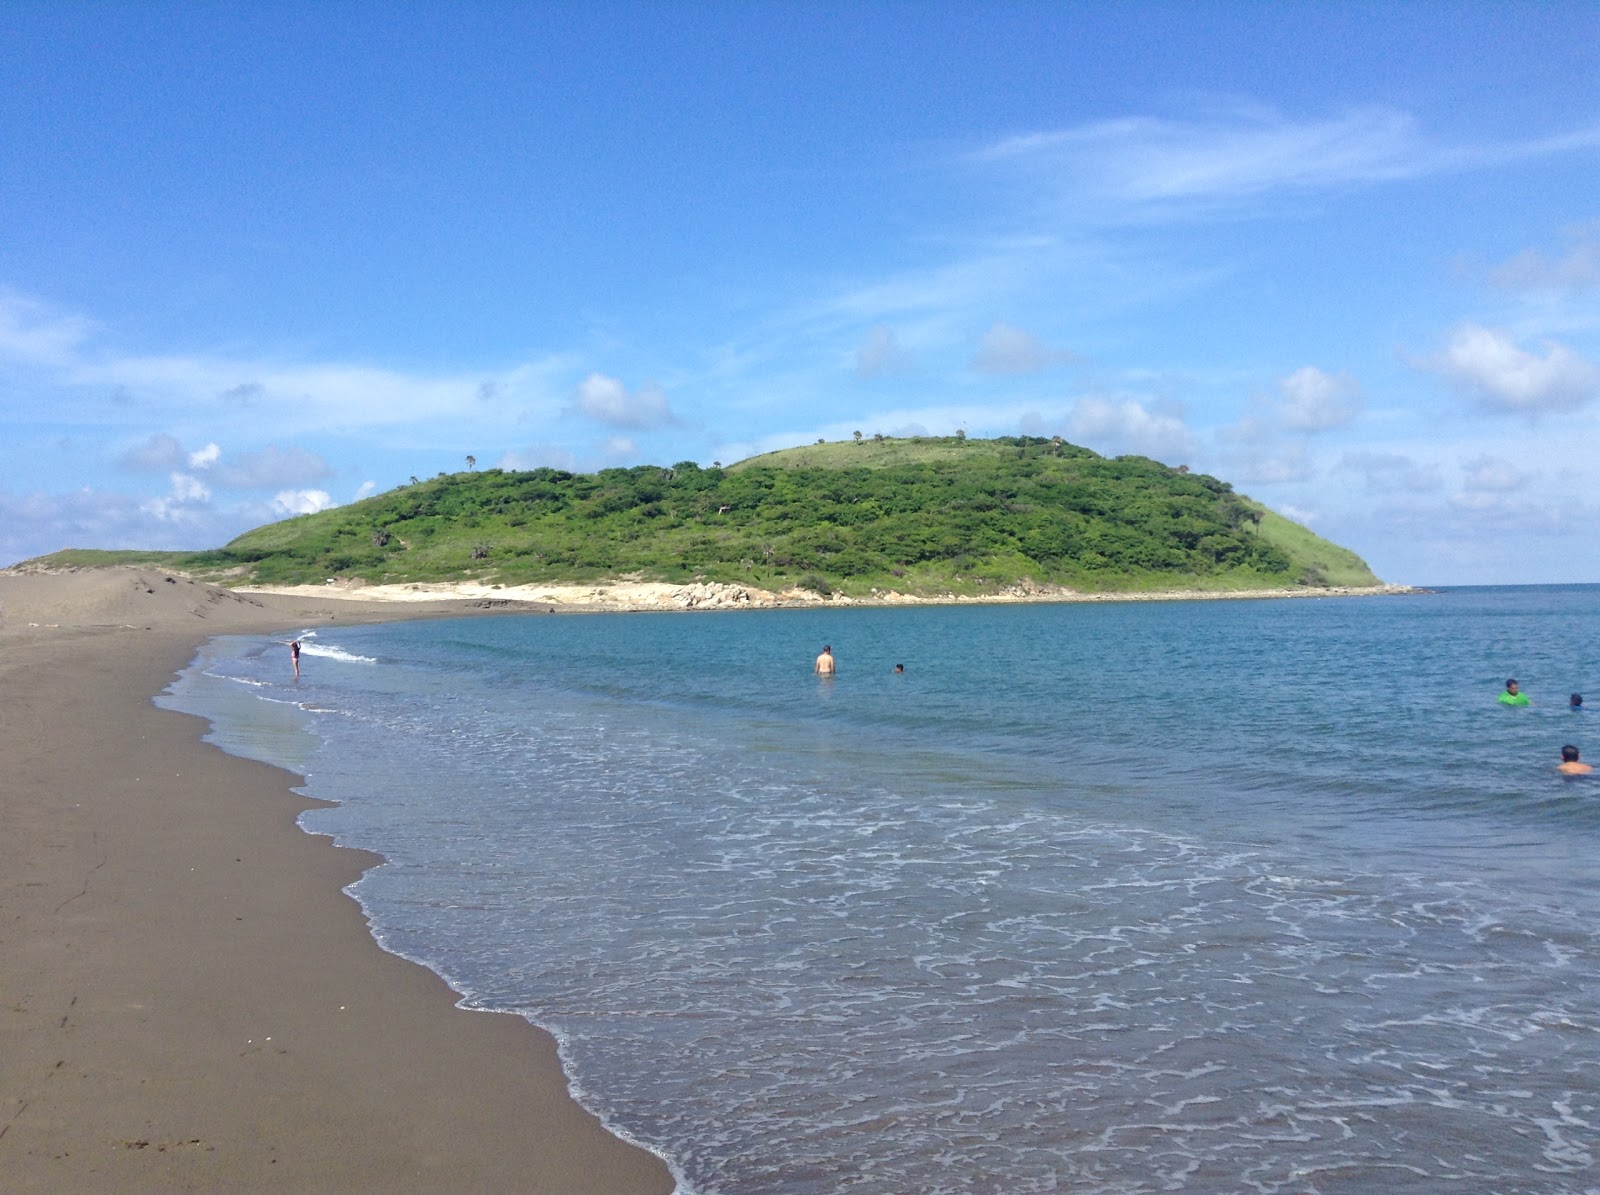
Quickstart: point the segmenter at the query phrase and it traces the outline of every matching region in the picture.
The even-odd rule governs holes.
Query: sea
[[[304,813],[303,828],[386,858],[352,887],[382,947],[434,969],[474,1008],[524,1016],[556,1036],[577,1096],[616,1132],[665,1158],[685,1195],[924,1195],[1047,1192],[1600,1192],[1600,780],[1556,772],[1565,743],[1600,763],[1600,586],[1459,588],[1383,597],[498,616],[310,629],[212,640],[158,703],[209,718],[212,743],[304,776],[303,792],[338,804]],[[1509,709],[1495,699],[1513,676],[1533,704]],[[824,643],[839,661],[832,680],[811,673]],[[305,643],[298,684],[281,638]],[[1573,713],[1568,695],[1588,689],[1595,708]]]

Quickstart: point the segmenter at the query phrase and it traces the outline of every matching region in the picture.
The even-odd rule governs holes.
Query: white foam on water
[[[341,662],[368,665],[375,665],[379,663],[378,658],[353,653],[335,645],[324,645],[312,642],[302,641],[301,655],[305,656],[329,659]]]

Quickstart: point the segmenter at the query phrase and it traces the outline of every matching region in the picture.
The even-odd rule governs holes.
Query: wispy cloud
[[[1368,493],[1378,494],[1435,492],[1443,487],[1443,478],[1436,463],[1420,462],[1402,453],[1379,451],[1358,451],[1344,454],[1339,465],[1341,471],[1353,473],[1363,478]]]
[[[41,301],[0,288],[0,359],[41,366],[60,366],[71,362],[78,350],[95,332],[96,325],[86,318],[62,312]]]
[[[1527,474],[1504,458],[1483,455],[1464,464],[1463,489],[1468,491],[1487,492],[1505,492],[1520,489],[1527,481]]]
[[[1522,251],[1489,272],[1488,278],[1492,285],[1511,290],[1535,291],[1578,292],[1600,286],[1600,223],[1569,230],[1565,251],[1552,257],[1535,247]]]
[[[870,329],[856,354],[856,375],[864,379],[876,378],[886,374],[911,372],[915,367],[913,357],[900,344],[894,331],[886,325],[879,324]]]
[[[1223,112],[1205,119],[1124,118],[1004,138],[972,156],[978,163],[1016,172],[1044,193],[1117,219],[1207,209],[1255,198],[1379,184],[1600,145],[1600,126],[1588,126],[1552,136],[1512,143],[1450,145],[1430,138],[1408,112],[1368,105],[1325,118],[1297,119],[1259,108]]]
[[[98,323],[12,292],[0,292],[0,365],[27,369],[57,388],[64,397],[48,413],[56,421],[98,421],[104,417],[103,395],[114,393],[124,414],[150,420],[160,416],[211,419],[236,426],[273,427],[295,433],[317,430],[383,427],[450,417],[512,417],[532,409],[551,415],[560,410],[562,381],[575,365],[571,356],[552,356],[485,374],[410,373],[357,363],[334,361],[291,362],[218,354],[135,355],[120,353],[106,345]],[[76,402],[73,396],[93,396],[93,402]],[[485,403],[485,386],[497,401]]]
[[[996,374],[1028,374],[1040,372],[1052,366],[1072,360],[1072,354],[1063,350],[1052,349],[1031,332],[1004,322],[995,322],[984,335],[972,363],[972,368],[981,373]]]

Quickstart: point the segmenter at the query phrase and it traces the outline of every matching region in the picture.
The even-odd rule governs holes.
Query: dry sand
[[[239,595],[151,570],[119,569],[48,575],[0,574],[0,1176],[5,1192],[275,1191],[280,1192],[669,1192],[674,1184],[660,1160],[615,1138],[570,1099],[551,1038],[518,1018],[462,1011],[441,979],[377,947],[356,904],[341,890],[378,858],[299,831],[293,819],[311,803],[289,791],[298,778],[200,743],[201,720],[157,709],[150,700],[214,633],[274,633],[321,624],[482,611],[475,602],[429,600],[401,606],[325,596]]]

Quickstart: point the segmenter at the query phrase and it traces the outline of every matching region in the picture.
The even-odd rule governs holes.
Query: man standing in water
[[[301,646],[300,641],[297,639],[289,642],[294,677],[297,679],[300,677],[300,662]]]
[[[823,677],[833,677],[836,672],[836,664],[831,652],[831,645],[825,645],[821,652],[814,662],[814,674]]]

